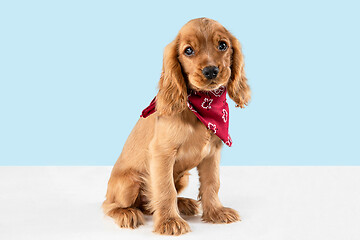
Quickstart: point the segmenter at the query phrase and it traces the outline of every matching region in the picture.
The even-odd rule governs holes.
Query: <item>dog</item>
[[[212,122],[206,125],[208,116],[214,108],[217,100],[219,107],[224,106],[221,118],[216,111],[216,121],[223,121],[228,123],[228,109],[226,115],[226,91],[237,107],[243,108],[250,101],[250,90],[244,70],[244,61],[240,43],[231,33],[215,20],[204,18],[198,18],[190,21],[183,26],[174,40],[166,46],[164,51],[162,72],[160,77],[158,94],[149,107],[145,110],[127,139],[120,156],[114,166],[108,184],[106,199],[102,206],[105,214],[113,218],[121,228],[136,228],[144,223],[144,214],[153,214],[154,224],[154,232],[166,235],[180,235],[190,231],[190,226],[180,215],[195,215],[199,213],[199,203],[202,207],[202,221],[212,223],[232,223],[240,220],[238,213],[233,209],[224,207],[219,200],[218,193],[220,185],[219,178],[219,171],[220,153],[223,143],[231,146],[231,139],[227,132],[227,124],[217,127]],[[196,167],[198,171],[200,184],[198,200],[176,197],[188,185],[189,175],[189,170]],[[203,95],[209,97],[200,104],[195,104]],[[198,114],[200,110],[204,111],[205,120]],[[222,99],[216,100],[220,94]],[[216,132],[222,132],[221,136]]]

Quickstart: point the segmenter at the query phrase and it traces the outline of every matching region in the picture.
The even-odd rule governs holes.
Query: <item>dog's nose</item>
[[[205,67],[202,71],[203,75],[208,79],[212,79],[216,78],[218,73],[219,73],[219,68],[215,66],[207,66],[209,67]]]

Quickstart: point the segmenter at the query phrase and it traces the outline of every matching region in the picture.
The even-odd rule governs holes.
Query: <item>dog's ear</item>
[[[247,79],[245,75],[244,66],[244,59],[239,41],[233,36],[230,33],[230,37],[232,50],[231,76],[228,84],[227,89],[229,96],[236,104],[236,107],[244,108],[245,105],[247,105],[251,97],[251,93],[250,88],[247,83]]]
[[[178,36],[174,41],[167,45],[164,51],[162,72],[159,83],[159,91],[157,95],[156,106],[157,110],[160,115],[171,115],[175,113],[178,113],[186,109],[187,99],[187,90],[180,63],[178,59]]]

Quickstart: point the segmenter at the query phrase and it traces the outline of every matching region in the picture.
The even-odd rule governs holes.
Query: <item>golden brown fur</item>
[[[245,75],[243,57],[240,44],[237,39],[216,21],[205,18],[191,20],[183,27],[173,42],[166,47],[164,53],[163,68],[159,84],[159,91],[157,95],[157,111],[145,119],[140,118],[127,140],[124,146],[123,150],[112,171],[105,200],[103,204],[104,213],[113,218],[120,227],[135,228],[144,223],[143,213],[148,214],[153,214],[154,222],[154,231],[161,234],[178,235],[191,231],[189,226],[181,215],[196,215],[199,211],[198,201],[191,199],[177,197],[178,193],[184,189],[188,183],[188,171],[197,166],[200,179],[199,198],[202,208],[202,218],[204,222],[219,223],[229,223],[240,220],[236,210],[223,207],[218,197],[218,193],[220,185],[219,176],[220,151],[222,146],[221,140],[204,126],[187,107],[187,95],[189,89],[208,91],[217,88],[222,85],[227,86],[229,96],[234,100],[237,106],[244,107],[250,99],[250,91]],[[219,73],[215,80],[210,81],[203,76],[201,70],[207,66],[218,66]],[[218,49],[219,41],[223,41],[229,46],[225,52]],[[183,51],[190,46],[196,53],[192,56],[186,56]]]

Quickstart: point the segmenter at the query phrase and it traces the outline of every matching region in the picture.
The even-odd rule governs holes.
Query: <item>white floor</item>
[[[336,240],[360,240],[360,167],[221,167],[221,189],[220,196],[224,205],[238,210],[242,218],[242,222],[225,225],[217,225],[200,222],[200,216],[186,218],[193,231],[175,239],[239,239],[290,240],[294,239],[305,240]],[[0,240],[26,239],[170,239],[152,233],[152,217],[146,217],[147,224],[135,230],[119,229],[110,218],[104,217],[100,207],[105,195],[107,182],[112,167],[0,167]],[[198,186],[196,171],[193,171],[189,187],[183,195],[196,198]]]

